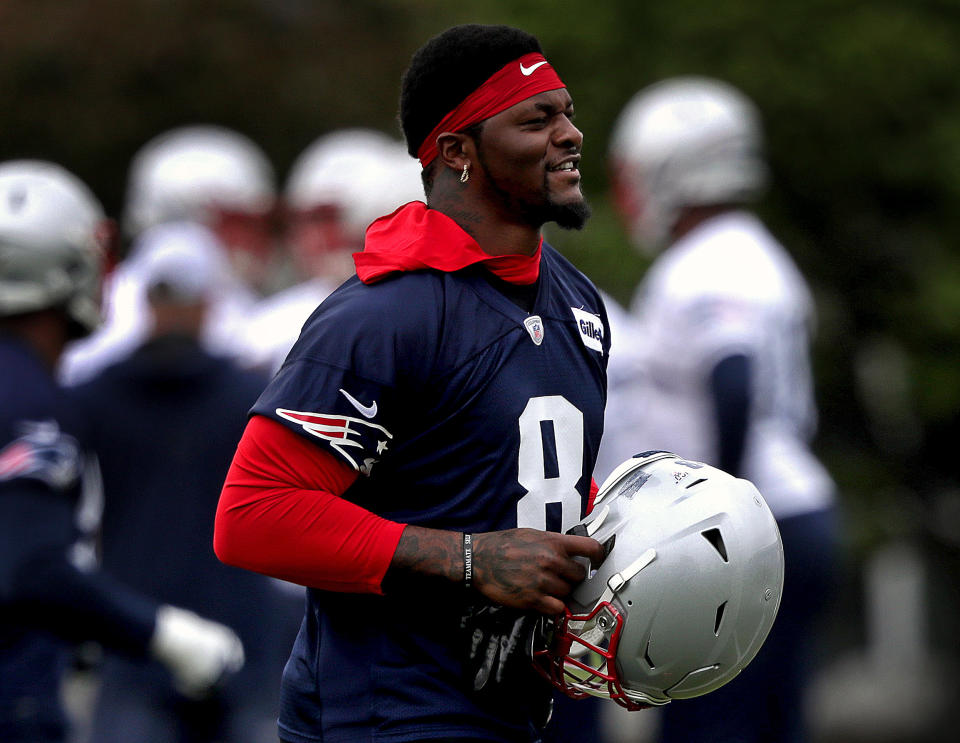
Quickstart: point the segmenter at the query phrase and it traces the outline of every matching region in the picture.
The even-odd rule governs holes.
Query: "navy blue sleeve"
[[[716,428],[718,436],[718,460],[715,464],[721,469],[733,475],[740,476],[742,472],[742,461],[744,452],[751,405],[751,360],[746,355],[738,354],[723,358],[713,367],[710,377],[710,385],[716,418]]]
[[[27,481],[5,483],[0,492],[0,603],[5,614],[30,627],[47,630],[67,640],[75,642],[95,640],[112,649],[131,654],[141,654],[146,651],[155,627],[156,603],[127,589],[100,572],[82,572],[69,561],[69,550],[74,538],[72,502],[61,495]]]
[[[361,474],[369,475],[372,467],[401,443],[393,439],[405,422],[398,412],[411,389],[423,384],[439,343],[439,312],[443,304],[440,279],[424,274],[407,274],[368,287],[352,279],[330,296],[306,322],[300,336],[284,364],[253,407],[251,412],[269,417],[326,448]]]

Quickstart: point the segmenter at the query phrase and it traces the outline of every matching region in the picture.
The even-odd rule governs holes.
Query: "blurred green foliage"
[[[5,0],[0,6],[0,99],[5,103],[0,133],[0,159],[29,156],[57,160],[86,179],[114,215],[120,211],[128,159],[148,138],[174,125],[208,120],[238,129],[262,144],[282,177],[297,154],[318,135],[346,125],[372,126],[398,134],[395,118],[399,78],[412,51],[431,35],[456,22],[515,24],[537,35],[576,99],[578,125],[586,134],[582,171],[596,215],[583,232],[549,235],[596,282],[626,303],[646,264],[629,248],[607,198],[605,154],[608,134],[621,105],[639,88],[665,76],[693,73],[725,78],[753,97],[764,114],[774,183],[760,212],[795,255],[815,289],[821,320],[815,360],[822,420],[818,447],[841,486],[854,528],[852,538],[858,548],[896,532],[916,529],[924,500],[957,483],[953,452],[960,401],[960,226],[957,217],[960,187],[960,4],[954,0],[727,0],[673,0],[669,3],[494,0],[466,3],[432,0]]]

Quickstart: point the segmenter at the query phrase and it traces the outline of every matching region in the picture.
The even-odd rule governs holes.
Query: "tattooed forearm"
[[[463,571],[462,537],[459,533],[429,529],[408,525],[403,532],[388,573],[396,577],[418,575],[445,579],[455,582],[462,579]]]

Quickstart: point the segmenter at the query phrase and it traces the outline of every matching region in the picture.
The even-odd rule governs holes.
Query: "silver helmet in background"
[[[746,203],[758,198],[767,184],[767,168],[763,151],[763,131],[758,109],[741,91],[723,81],[691,76],[663,80],[640,91],[626,104],[617,119],[611,138],[608,157],[619,211],[628,223],[635,246],[645,252],[655,252],[665,245],[682,207]]]
[[[55,307],[61,307],[76,327],[77,336],[91,332],[100,322],[100,301],[101,279],[106,257],[106,218],[102,205],[81,180],[58,164],[40,160],[13,160],[0,163],[0,316],[13,316]]]

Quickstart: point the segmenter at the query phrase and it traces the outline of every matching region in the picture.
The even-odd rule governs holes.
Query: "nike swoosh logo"
[[[548,63],[545,61],[541,61],[529,67],[525,67],[521,62],[520,67],[521,74],[525,76],[530,76],[537,68]]]
[[[364,405],[351,395],[345,390],[341,388],[339,392],[343,394],[347,400],[354,407],[365,417],[369,419],[374,417],[377,413],[377,402],[373,401],[371,405],[368,406]]]

